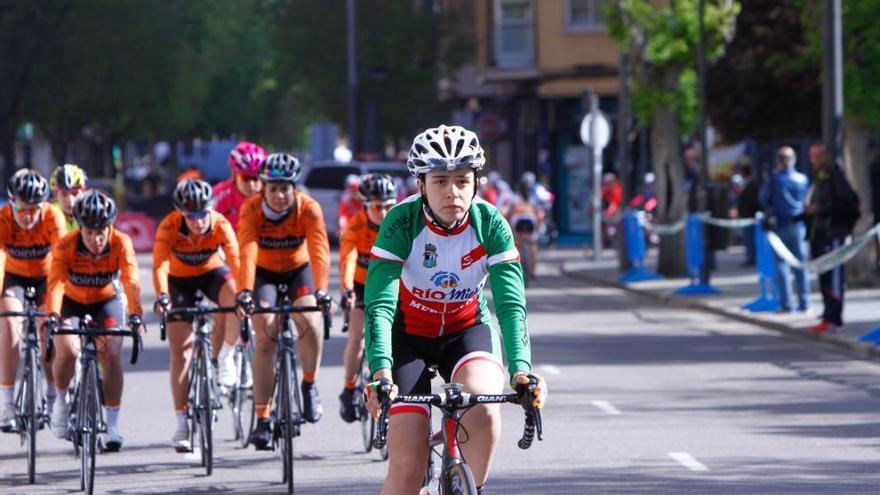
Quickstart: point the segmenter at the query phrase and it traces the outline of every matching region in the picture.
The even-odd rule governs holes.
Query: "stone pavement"
[[[684,278],[668,279],[622,284],[617,281],[619,275],[616,251],[605,250],[598,261],[593,261],[584,249],[561,249],[542,253],[542,261],[559,263],[563,273],[593,283],[617,287],[677,306],[702,310],[803,338],[826,342],[851,352],[861,357],[880,357],[880,348],[871,343],[860,342],[859,337],[874,329],[880,328],[880,288],[850,288],[846,291],[844,311],[844,327],[836,334],[812,335],[807,330],[818,322],[822,311],[822,300],[816,276],[811,279],[810,310],[806,313],[780,314],[748,311],[740,308],[759,297],[758,276],[754,267],[743,267],[744,255],[742,247],[733,247],[726,251],[716,253],[717,268],[711,275],[711,285],[721,291],[720,295],[693,297],[674,296],[673,291],[688,285],[689,280]],[[657,262],[657,250],[651,250],[646,261],[646,269],[655,271]]]

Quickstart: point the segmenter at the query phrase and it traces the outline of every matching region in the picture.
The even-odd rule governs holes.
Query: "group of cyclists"
[[[364,351],[373,381],[367,389],[367,407],[375,416],[393,395],[430,393],[430,369],[435,368],[445,381],[461,383],[468,393],[500,394],[507,382],[537,408],[543,407],[547,394],[546,382],[532,371],[523,273],[511,226],[498,209],[477,195],[485,157],[475,133],[461,127],[443,125],[423,131],[412,143],[407,164],[418,191],[399,202],[394,181],[385,174],[368,174],[360,178],[357,190],[363,209],[351,216],[340,238],[341,305],[350,308],[350,324],[344,356],[344,381],[340,398],[340,416],[348,423],[357,419],[355,385]],[[173,191],[174,210],[160,222],[153,251],[154,311],[167,316],[171,388],[177,424],[171,441],[178,452],[191,449],[187,407],[188,365],[192,352],[192,320],[168,310],[193,306],[199,293],[219,305],[238,309],[218,318],[212,337],[220,386],[232,386],[238,378],[232,354],[240,336],[240,319],[252,317],[254,333],[252,386],[256,420],[250,439],[257,449],[270,448],[274,359],[279,326],[273,313],[252,314],[257,306],[275,306],[284,287],[293,306],[329,305],[330,249],[320,205],[297,186],[301,168],[298,159],[287,153],[267,153],[255,143],[240,142],[228,156],[232,178],[213,187],[198,178],[181,179]],[[0,209],[0,310],[21,310],[26,287],[36,287],[49,329],[75,325],[89,314],[101,328],[143,327],[138,266],[130,237],[113,227],[118,209],[112,197],[88,186],[86,174],[74,164],[59,166],[48,180],[32,169],[18,170],[9,182],[9,203]],[[394,404],[389,411],[389,470],[381,493],[416,493],[423,482],[430,427],[428,406]],[[317,383],[323,346],[321,315],[315,312],[292,314],[297,331],[304,419],[314,424],[323,414]],[[64,439],[70,411],[70,384],[80,346],[77,336],[53,335],[56,352],[45,372],[52,430]],[[461,421],[470,438],[460,445],[482,493],[500,434],[499,404],[476,405]],[[102,367],[106,451],[120,450],[124,440],[117,427],[123,387],[120,337],[103,337],[97,354]],[[0,430],[15,429],[14,393],[22,320],[7,317],[0,325]],[[499,325],[491,317],[483,290],[489,280]],[[502,362],[502,347],[507,360],[506,372]]]

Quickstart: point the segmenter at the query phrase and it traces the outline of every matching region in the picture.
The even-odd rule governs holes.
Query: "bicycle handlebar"
[[[0,318],[5,317],[23,317],[27,318],[31,317],[35,318],[42,317],[46,317],[47,313],[41,310],[26,310],[20,311],[8,311],[0,312]]]
[[[142,345],[140,334],[137,329],[125,330],[118,330],[103,328],[89,328],[89,327],[73,329],[74,328],[60,328],[54,329],[49,327],[49,337],[56,335],[67,335],[90,336],[96,337],[101,336],[110,336],[133,337],[133,343],[130,362],[133,365],[137,363],[139,355],[139,350]],[[53,341],[50,337],[48,340],[47,360],[51,359],[51,357],[54,347]]]
[[[382,405],[376,436],[373,443],[375,448],[380,449],[384,447],[387,441],[388,414],[391,404],[396,403],[421,404],[432,405],[443,410],[451,410],[462,409],[481,404],[511,403],[522,405],[522,399],[520,394],[473,394],[462,392],[454,395],[440,394],[416,395],[398,395],[393,400],[381,399]],[[527,449],[532,445],[536,432],[538,440],[542,440],[542,424],[540,410],[531,407],[525,408],[525,423],[522,437],[516,444],[522,449]],[[379,394],[383,393],[380,389]]]
[[[185,315],[200,316],[209,314],[228,313],[234,313],[237,309],[234,307],[197,307],[187,307],[173,308],[166,311],[161,314],[159,323],[160,331],[160,340],[165,341],[167,337],[167,331],[168,315]]]
[[[256,306],[249,314],[282,314],[312,312],[321,312],[323,317],[324,340],[329,339],[330,328],[332,323],[330,312],[330,304],[322,304],[320,303],[312,306],[302,306],[286,305],[266,307]]]

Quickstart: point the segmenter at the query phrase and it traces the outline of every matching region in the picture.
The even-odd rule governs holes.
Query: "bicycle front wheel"
[[[365,452],[368,453],[372,451],[376,427],[376,421],[366,409],[366,404],[363,397],[369,378],[369,372],[364,366],[364,360],[362,359],[361,373],[355,387],[354,393],[357,400],[357,411],[361,426],[362,440]]]
[[[81,484],[81,488],[87,495],[91,495],[94,490],[95,463],[97,447],[98,425],[98,420],[100,412],[100,397],[97,365],[96,361],[89,361],[83,377],[83,381],[80,385],[81,392],[79,413],[77,419],[77,430],[80,436]]]
[[[42,395],[39,390],[40,381],[37,349],[29,348],[26,355],[25,370],[21,386],[25,388],[22,395],[23,403],[19,408],[20,416],[23,420],[20,430],[27,445],[28,479],[30,484],[35,484],[36,442],[36,433],[39,427],[38,422],[38,409],[41,403]]]
[[[203,465],[206,470],[206,475],[210,476],[212,474],[213,462],[213,440],[212,436],[213,422],[213,402],[211,381],[212,371],[207,351],[203,350],[200,354],[201,357],[199,365],[199,379],[200,385],[199,390],[197,411],[199,416],[199,431],[202,460]]]
[[[296,394],[298,390],[294,366],[291,356],[291,352],[283,352],[278,379],[279,394],[278,409],[278,425],[280,433],[282,463],[283,467],[282,474],[282,482],[287,483],[287,493],[293,493],[294,487],[293,464],[294,446],[293,439],[299,426],[296,411]]]
[[[245,448],[249,445],[249,437],[254,425],[255,419],[255,410],[253,401],[252,388],[246,385],[250,374],[250,363],[246,351],[243,353],[241,349],[237,349],[235,356],[236,367],[238,379],[230,395],[230,408],[232,412],[233,427],[235,440],[239,441],[242,447]]]
[[[477,490],[474,478],[471,469],[466,464],[460,463],[456,463],[447,468],[444,474],[443,487],[443,495],[477,495]]]

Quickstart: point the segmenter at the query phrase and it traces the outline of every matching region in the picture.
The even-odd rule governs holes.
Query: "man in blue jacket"
[[[806,197],[809,185],[808,177],[795,169],[796,155],[792,147],[784,146],[777,151],[774,174],[761,190],[760,201],[773,220],[774,230],[791,253],[803,263],[807,258],[806,229],[803,219]],[[798,311],[807,311],[809,303],[809,279],[805,269],[791,267],[777,255],[776,260],[781,312],[791,312],[793,309],[791,293],[791,272],[794,271],[798,302]]]

